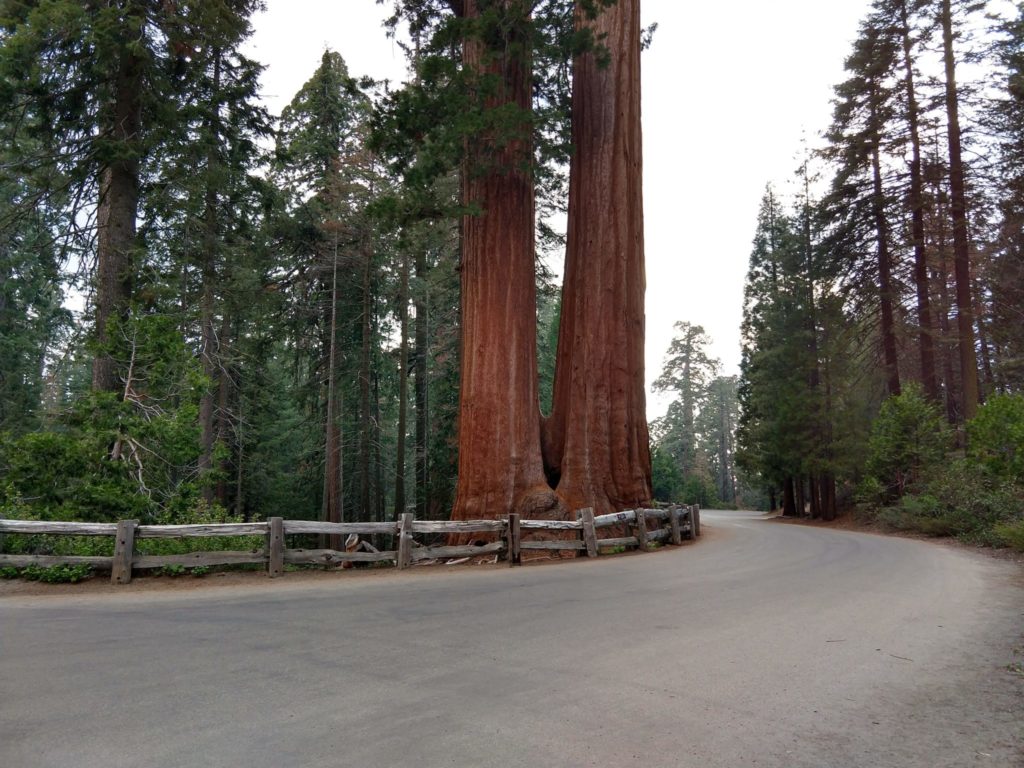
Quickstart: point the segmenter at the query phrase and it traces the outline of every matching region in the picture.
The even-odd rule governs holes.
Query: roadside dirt
[[[981,553],[994,559],[1018,563],[1024,566],[1024,554],[1008,548],[996,548],[966,543],[952,538],[938,537],[907,531],[901,531],[863,518],[853,512],[842,513],[835,521],[830,522],[808,518],[789,518],[779,515],[767,518],[770,522],[836,530],[844,530],[886,536],[925,541],[941,546]]]

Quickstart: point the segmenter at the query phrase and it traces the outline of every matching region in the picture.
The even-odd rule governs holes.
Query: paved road
[[[1023,680],[1007,669],[1024,628],[1024,595],[1018,566],[928,543],[762,521],[747,513],[704,514],[709,533],[699,544],[655,554],[515,569],[441,569],[307,584],[279,582],[181,593],[2,599],[0,603],[0,765],[4,768],[168,768],[202,766],[278,768],[662,766],[816,768],[1022,766]]]

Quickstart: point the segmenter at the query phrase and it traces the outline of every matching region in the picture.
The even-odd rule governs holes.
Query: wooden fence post
[[[412,525],[415,518],[414,513],[402,513],[399,527],[396,565],[399,570],[407,568],[411,563],[411,551],[413,539]]]
[[[116,584],[129,584],[132,576],[132,562],[134,551],[134,544],[135,532],[138,525],[138,520],[121,520],[117,524],[114,553],[111,574],[111,583]]]
[[[645,510],[639,508],[635,510],[636,520],[634,529],[640,552],[648,552],[647,526]]]
[[[583,523],[582,533],[586,549],[586,553],[588,557],[598,557],[598,552],[595,522],[595,517],[593,508],[585,508],[577,511],[577,519]]]
[[[694,504],[692,510],[692,516],[691,525],[693,529],[693,534],[695,538],[701,536],[700,523],[700,508],[699,504]]]
[[[677,546],[681,545],[682,541],[680,518],[681,509],[677,505],[669,506],[669,521],[671,537],[671,543]]]
[[[521,540],[520,515],[516,513],[511,513],[508,518],[507,533],[507,546],[509,563],[510,567],[521,565]]]
[[[284,572],[284,534],[283,517],[270,517],[268,521],[267,548],[267,569],[268,577],[275,578],[282,576]]]

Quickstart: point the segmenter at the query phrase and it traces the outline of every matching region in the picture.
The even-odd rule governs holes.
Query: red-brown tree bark
[[[142,125],[142,110],[140,96],[142,89],[142,64],[138,56],[126,51],[122,54],[114,86],[114,94],[107,128],[113,140],[124,147],[124,154],[102,170],[97,211],[97,272],[95,302],[95,335],[101,346],[108,343],[108,321],[126,316],[131,295],[134,271],[133,252],[136,246],[136,224],[139,196],[139,168],[137,155]],[[104,351],[99,351],[93,361],[92,389],[102,391],[120,391],[123,385],[118,374],[116,361]]]
[[[961,415],[966,422],[976,415],[979,403],[979,387],[971,283],[970,256],[964,171],[962,156],[962,140],[959,119],[959,98],[956,80],[951,7],[950,0],[942,0],[940,19],[943,32],[948,141],[949,141],[950,213],[952,222],[954,249],[954,269],[956,289],[958,343],[961,379]]]
[[[452,519],[496,518],[515,511],[525,517],[560,516],[557,497],[546,483],[541,455],[536,352],[536,307],[534,261],[534,183],[529,167],[531,163],[531,71],[527,33],[527,4],[519,0],[500,0],[512,23],[502,28],[503,40],[486,43],[473,36],[465,42],[464,61],[468,71],[495,77],[496,87],[488,92],[486,108],[515,118],[500,131],[486,131],[469,142],[463,185],[464,202],[480,211],[464,218],[461,275],[462,331],[458,478]],[[466,0],[463,11],[469,19],[478,16],[477,0]],[[515,10],[522,9],[523,24],[515,23]]]
[[[650,450],[646,416],[644,375],[645,277],[643,227],[639,0],[621,0],[590,21],[577,14],[577,24],[587,24],[611,54],[609,64],[601,67],[594,53],[583,54],[574,61],[572,131],[574,154],[571,166],[567,248],[552,413],[545,423],[544,452],[548,473],[569,510],[592,506],[598,514],[643,505],[652,499]]]

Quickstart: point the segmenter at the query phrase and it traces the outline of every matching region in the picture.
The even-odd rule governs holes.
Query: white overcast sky
[[[644,0],[644,25],[657,21],[659,28],[643,60],[643,106],[647,288],[647,380],[652,382],[659,373],[677,320],[702,325],[714,340],[713,354],[722,359],[725,374],[738,373],[742,290],[759,200],[769,180],[786,194],[804,134],[812,144],[830,120],[832,87],[843,78],[843,65],[868,0],[734,0],[730,2],[698,2],[694,0]],[[387,9],[371,0],[267,0],[268,11],[257,16],[250,54],[267,66],[262,83],[265,100],[276,115],[313,73],[326,47],[341,53],[353,74],[401,82],[406,71],[403,54],[380,27]],[[663,397],[648,395],[649,417],[660,416],[667,404]]]

